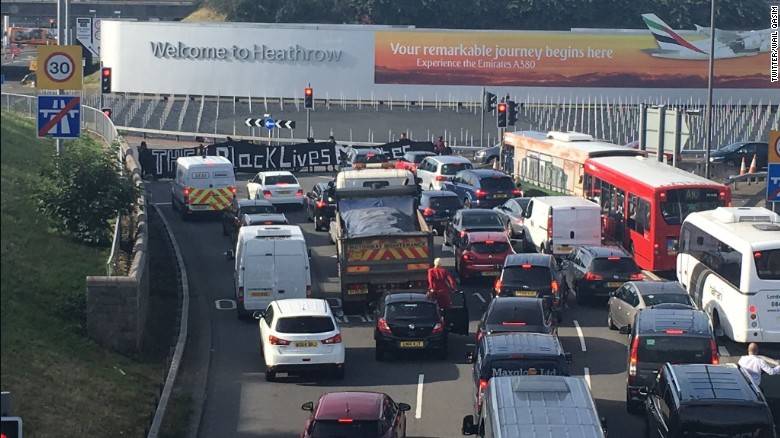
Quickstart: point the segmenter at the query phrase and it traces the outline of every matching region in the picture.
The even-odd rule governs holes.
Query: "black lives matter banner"
[[[392,142],[377,146],[372,146],[375,148],[380,149],[384,152],[391,155],[395,159],[401,158],[406,152],[415,151],[421,151],[434,152],[434,146],[432,142],[424,141],[398,140],[400,141]],[[338,146],[339,159],[344,161],[347,157],[347,154],[350,148],[347,146]]]

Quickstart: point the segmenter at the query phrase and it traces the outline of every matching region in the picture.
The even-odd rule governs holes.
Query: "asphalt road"
[[[341,324],[343,337],[346,343],[346,378],[340,382],[320,375],[284,377],[270,384],[264,380],[264,365],[259,350],[257,323],[237,320],[234,310],[220,310],[216,300],[233,300],[232,265],[223,254],[229,247],[228,238],[222,236],[219,220],[204,219],[183,222],[171,208],[169,182],[160,181],[151,184],[152,202],[158,204],[168,219],[182,251],[188,273],[191,296],[205,295],[209,304],[208,319],[199,322],[212,325],[211,359],[206,400],[200,432],[202,437],[229,436],[248,438],[271,437],[298,437],[308,414],[299,408],[306,401],[315,400],[324,392],[348,390],[384,391],[396,400],[409,403],[413,408],[407,415],[409,437],[460,437],[461,418],[472,412],[474,386],[471,377],[471,366],[465,363],[465,352],[473,347],[473,333],[484,302],[489,298],[490,283],[465,287],[471,319],[472,336],[451,335],[449,359],[442,361],[420,357],[410,357],[381,363],[374,360],[372,332],[374,323],[364,315],[346,315]],[[589,380],[600,415],[607,419],[610,435],[618,437],[639,436],[643,427],[643,418],[625,413],[626,337],[606,328],[606,308],[601,306],[577,306],[571,299],[572,305],[565,313],[559,336],[566,351],[574,353],[572,372]],[[321,297],[336,297],[338,292],[335,251],[325,232],[315,232],[300,208],[285,211],[291,222],[301,225],[312,253],[313,295]],[[299,178],[305,189],[329,177],[325,175],[310,175]],[[436,237],[437,252],[448,266],[453,266],[452,252],[442,252],[441,238]],[[721,346],[721,354],[739,355],[744,346],[729,344]],[[239,193],[244,198],[246,176],[241,177]],[[736,360],[725,356],[724,361]]]

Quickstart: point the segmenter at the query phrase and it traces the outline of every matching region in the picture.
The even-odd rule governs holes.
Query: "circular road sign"
[[[45,75],[53,82],[65,82],[71,79],[74,75],[76,71],[75,61],[66,53],[62,52],[53,52],[45,59],[44,70]]]
[[[265,121],[265,125],[266,129],[271,130],[275,128],[275,123],[274,119],[270,118],[266,118]]]

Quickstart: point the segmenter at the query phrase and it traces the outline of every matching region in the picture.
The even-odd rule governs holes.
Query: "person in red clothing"
[[[450,295],[457,287],[456,281],[449,271],[439,265],[442,263],[439,257],[434,260],[434,266],[428,270],[428,297],[435,299],[441,309],[449,309],[452,305],[452,300]]]

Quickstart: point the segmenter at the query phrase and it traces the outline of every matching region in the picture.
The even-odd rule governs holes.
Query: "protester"
[[[312,137],[308,137],[307,140],[308,143],[314,143],[315,141],[316,140]]]
[[[138,162],[141,172],[142,178],[146,176],[147,172],[151,173],[150,159],[149,158],[151,154],[145,141],[142,141],[138,149]]]
[[[451,155],[453,154],[453,150],[445,141],[444,146],[444,150],[443,155]]]
[[[441,267],[441,259],[437,257],[434,261],[434,266],[428,270],[428,297],[435,299],[441,309],[449,309],[452,305],[452,300],[450,294],[457,288],[457,284],[454,278],[447,269]]]
[[[409,140],[407,136],[406,132],[402,132],[400,135],[399,141],[405,141]]]
[[[439,155],[440,155],[444,154],[445,150],[445,143],[443,137],[444,136],[439,136],[439,137],[434,144],[434,152]]]
[[[516,181],[516,189],[520,191],[520,195],[518,196],[523,197],[524,195],[524,193],[522,188],[522,184],[520,180],[518,178]]]
[[[775,375],[780,374],[780,366],[770,366],[763,357],[759,356],[758,355],[759,348],[757,343],[750,343],[748,346],[748,355],[743,356],[739,359],[738,364],[749,376],[753,382],[758,387],[761,383],[762,371],[770,375]]]
[[[330,134],[328,142],[334,145],[337,143],[334,136]]]

